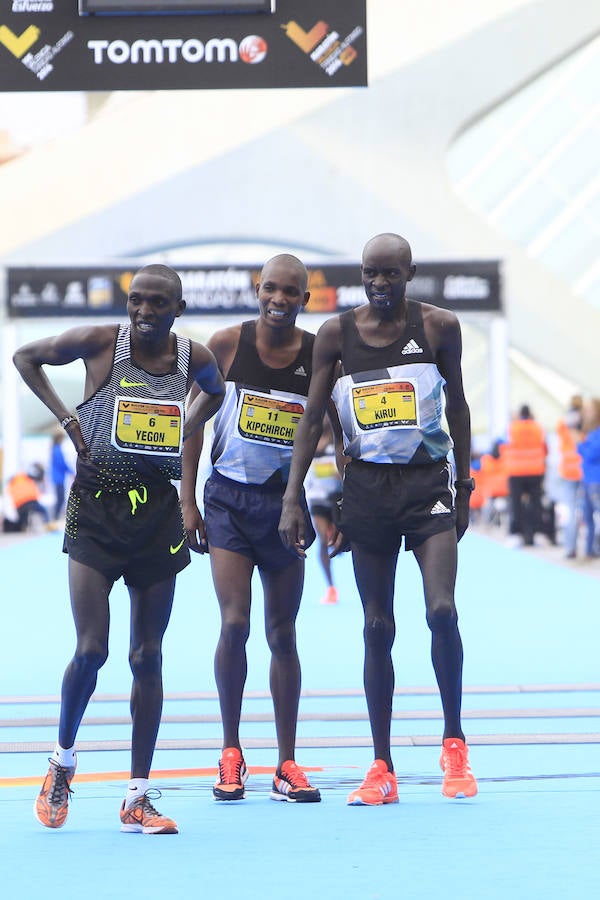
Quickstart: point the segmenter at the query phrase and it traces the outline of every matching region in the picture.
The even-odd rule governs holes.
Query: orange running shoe
[[[380,805],[398,802],[397,778],[395,773],[388,770],[387,765],[382,759],[376,759],[369,769],[363,782],[358,789],[350,793],[347,800],[347,805]]]
[[[245,783],[248,777],[248,773],[242,753],[237,747],[224,748],[219,764],[219,777],[213,788],[214,799],[224,801],[245,799]]]
[[[337,604],[338,600],[338,590],[333,586],[329,586],[321,599],[320,603],[323,605],[332,605]]]
[[[34,803],[34,814],[40,823],[48,828],[59,828],[63,826],[67,818],[69,797],[73,793],[69,787],[75,773],[75,767],[62,767],[53,758],[49,758],[50,766],[42,786],[41,790]]]
[[[178,834],[178,829],[176,824],[171,818],[161,815],[150,802],[161,797],[161,792],[157,789],[150,789],[126,808],[124,800],[122,804],[120,814],[122,832],[152,834]]]
[[[317,802],[321,800],[320,791],[310,785],[306,775],[293,760],[287,760],[278,769],[274,777],[270,796],[272,800],[304,803]]]
[[[443,741],[440,763],[441,768],[444,773],[442,788],[442,794],[448,798],[457,798],[472,797],[476,795],[478,791],[477,782],[470,767],[468,759],[468,748],[465,742],[457,738],[448,738]]]

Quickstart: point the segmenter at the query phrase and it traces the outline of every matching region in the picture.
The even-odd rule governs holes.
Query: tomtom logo
[[[239,60],[246,63],[253,64],[262,62],[267,55],[268,47],[266,42],[261,36],[249,35],[242,39],[239,45],[231,38],[212,38],[205,42],[194,38],[185,40],[177,38],[137,40],[130,44],[123,40],[88,40],[87,45],[93,55],[93,60],[96,65],[101,65],[107,62],[114,64],[150,64],[175,63],[182,61],[193,64],[201,62],[235,63]]]

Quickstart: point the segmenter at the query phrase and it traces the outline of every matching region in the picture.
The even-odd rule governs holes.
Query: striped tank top
[[[76,479],[80,486],[93,490],[102,490],[112,493],[121,493],[144,484],[181,479],[181,455],[185,398],[187,393],[191,348],[191,341],[176,334],[177,360],[175,371],[160,375],[150,374],[135,364],[131,357],[129,324],[119,326],[115,346],[112,369],[105,383],[89,398],[77,407],[82,433],[90,451],[91,462],[78,460]]]

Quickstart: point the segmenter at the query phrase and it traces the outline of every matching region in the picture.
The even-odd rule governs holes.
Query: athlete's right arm
[[[89,396],[101,381],[106,364],[107,353],[112,358],[115,336],[115,326],[80,326],[66,331],[59,335],[41,339],[27,344],[17,350],[13,357],[13,362],[27,386],[56,417],[60,423],[69,416],[71,412],[56,392],[44,370],[44,365],[59,366],[71,363],[78,359],[83,360],[86,366],[86,384],[84,396]],[[68,425],[67,432],[79,454],[85,454],[87,449],[77,421],[73,419],[73,424]]]
[[[208,543],[203,519],[198,506],[196,497],[198,468],[203,448],[205,428],[203,423],[188,436],[183,444],[182,463],[182,476],[180,490],[180,497],[185,528],[190,549],[200,554],[208,552]],[[214,356],[221,376],[228,371],[231,361],[231,347],[234,343],[233,355],[237,346],[234,329],[225,329],[214,334],[206,345]],[[195,380],[191,386],[187,402],[188,409],[201,393],[201,388]]]
[[[198,467],[203,447],[205,426],[201,424],[184,443],[182,457],[182,474],[180,494],[184,525],[190,549],[199,553],[204,553],[208,551],[208,547],[203,520],[196,501],[196,487]],[[188,407],[200,393],[200,387],[194,382],[188,396]]]
[[[282,542],[300,557],[305,557],[305,519],[299,504],[299,500],[304,480],[314,456],[322,428],[323,418],[326,413],[335,381],[337,366],[341,356],[341,329],[338,315],[324,323],[319,330],[315,339],[312,364],[312,374],[307,403],[296,433],[289,477],[282,504],[282,513],[279,525],[279,532]]]

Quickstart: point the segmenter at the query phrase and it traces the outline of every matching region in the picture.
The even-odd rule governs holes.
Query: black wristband
[[[60,426],[64,429],[65,429],[73,422],[77,422],[79,421],[76,417],[72,415],[69,415],[60,421]]]
[[[471,476],[470,478],[460,479],[455,479],[455,488],[467,488],[470,492],[474,491],[475,487],[475,481]]]

